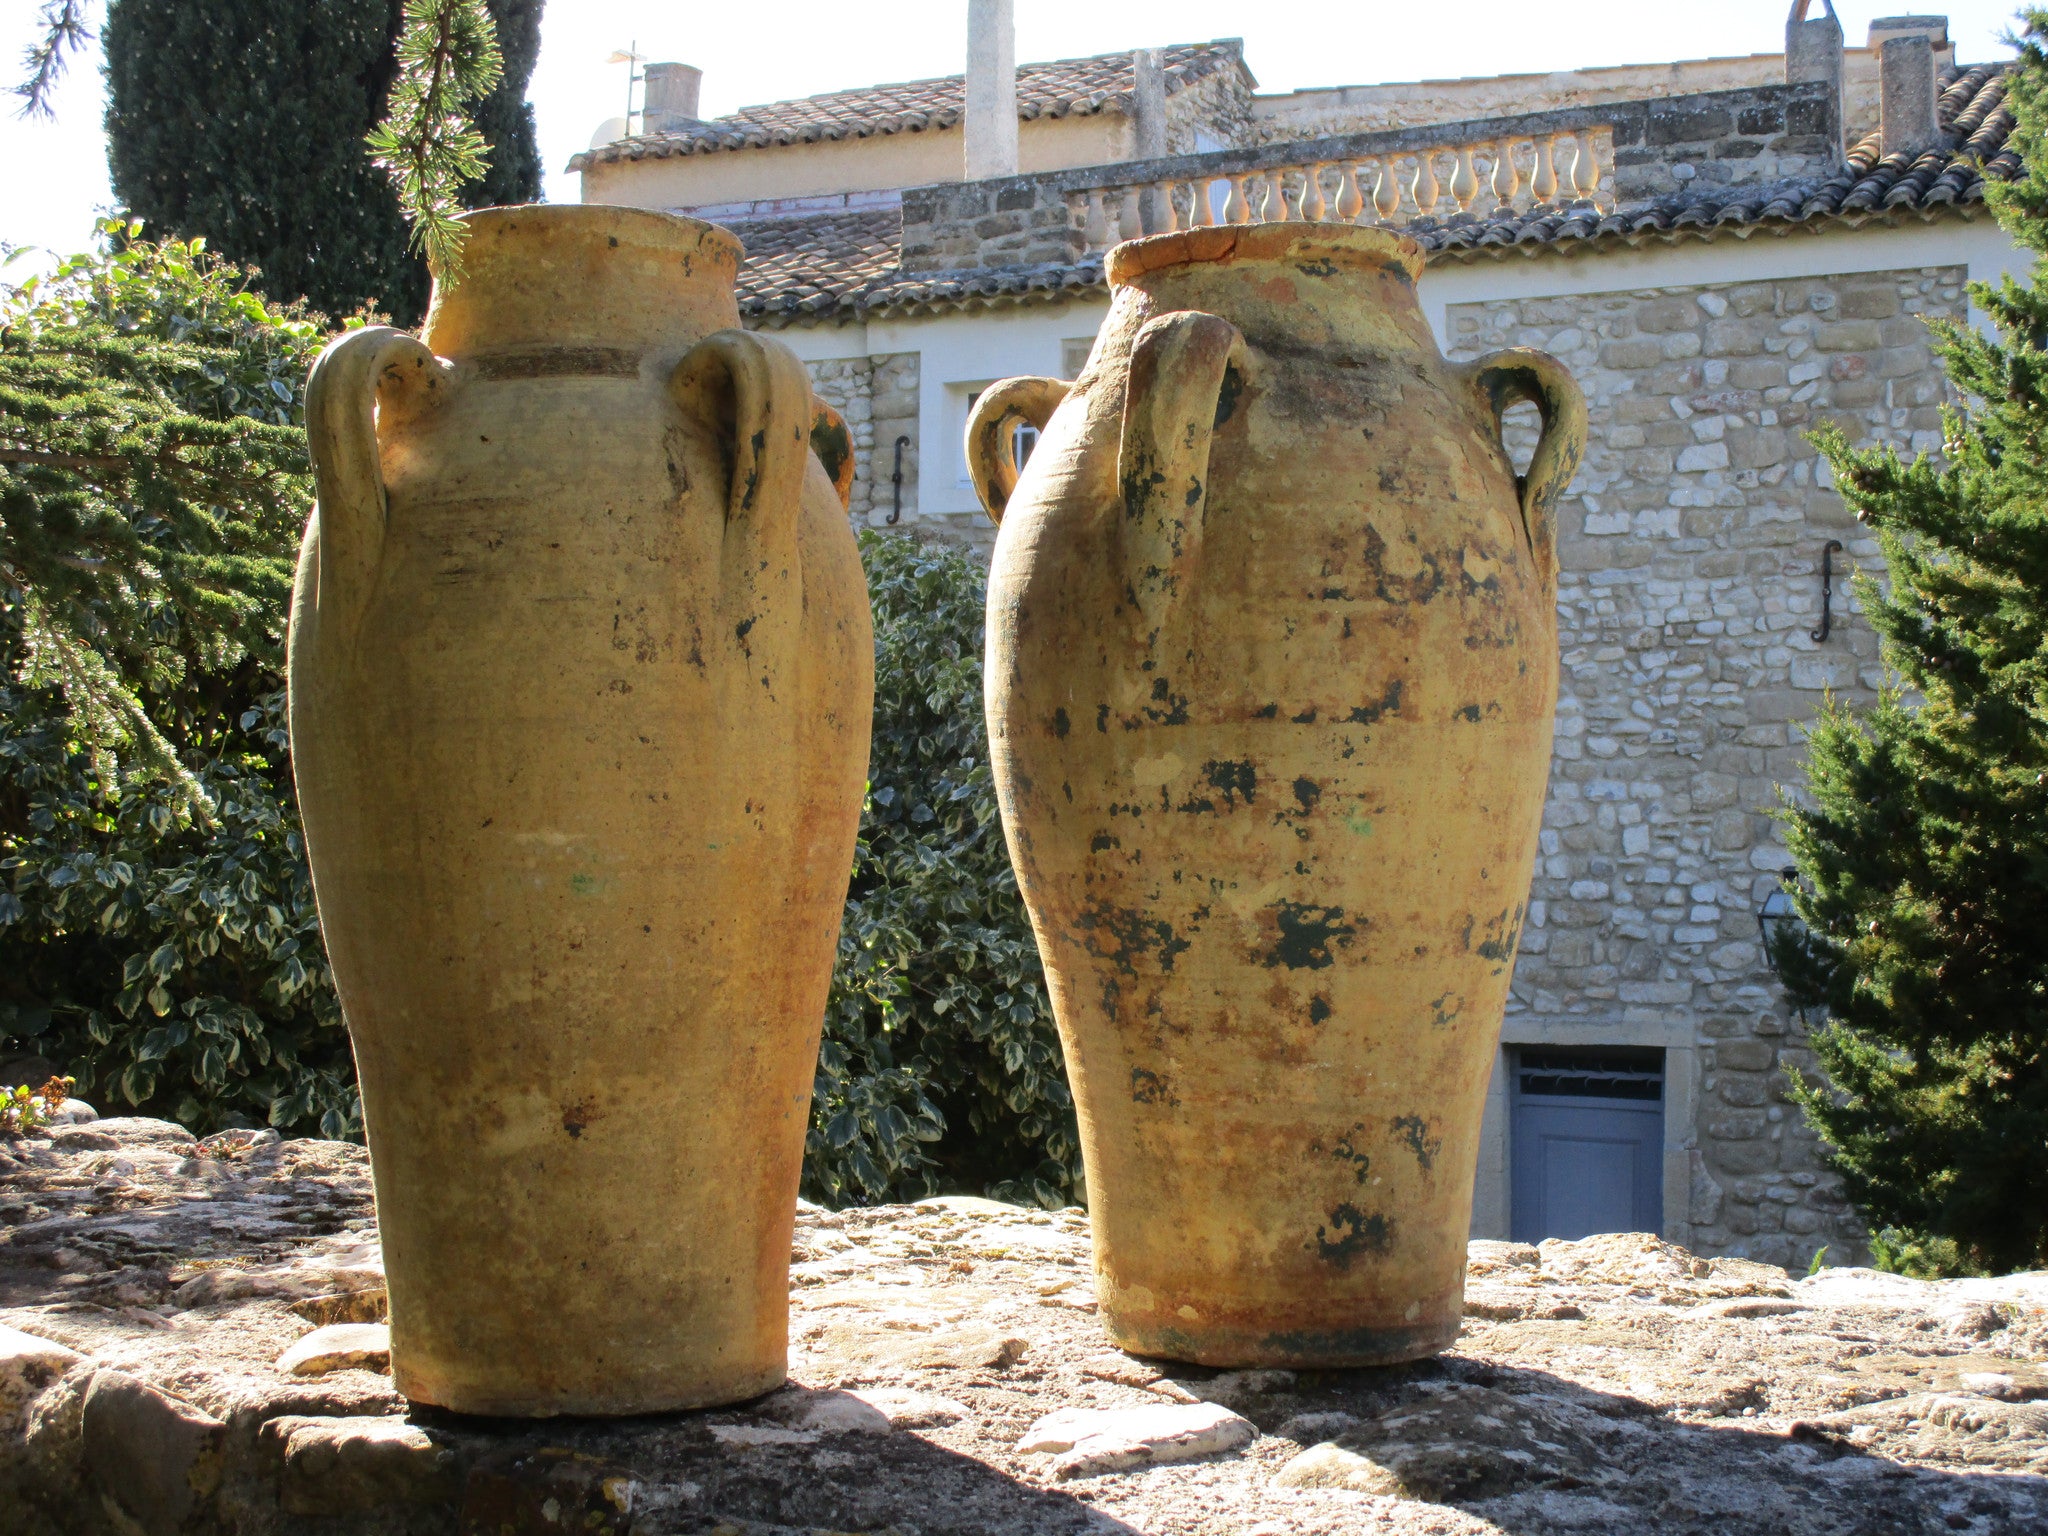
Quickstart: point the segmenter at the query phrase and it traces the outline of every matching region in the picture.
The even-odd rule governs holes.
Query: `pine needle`
[[[406,0],[396,52],[398,67],[385,120],[367,137],[373,160],[392,180],[401,209],[412,226],[412,246],[424,255],[437,282],[458,281],[466,229],[461,220],[460,188],[481,179],[489,165],[489,145],[463,108],[492,91],[504,72],[493,21],[482,0]]]
[[[81,50],[93,37],[85,24],[86,0],[47,0],[37,18],[41,33],[40,40],[25,50],[23,58],[28,71],[27,79],[13,91],[24,100],[19,116],[46,119],[53,117],[51,97],[67,66],[68,55]]]

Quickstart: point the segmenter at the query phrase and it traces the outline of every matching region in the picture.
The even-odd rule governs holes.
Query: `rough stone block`
[[[1735,118],[1729,109],[1717,106],[1703,108],[1681,105],[1684,97],[1652,103],[1645,138],[1647,143],[1654,146],[1703,143],[1727,136],[1735,130]]]
[[[1734,1107],[1743,1108],[1761,1107],[1769,1101],[1769,1080],[1759,1072],[1739,1072],[1723,1070],[1716,1090],[1722,1102]],[[1730,1042],[1718,1048],[1724,1050],[1736,1042]]]
[[[1715,1049],[1716,1059],[1719,1066],[1730,1071],[1761,1072],[1769,1070],[1773,1064],[1776,1050],[1768,1043],[1754,1040],[1731,1040],[1720,1043]]]
[[[1195,1403],[1112,1409],[1062,1409],[1035,1422],[1017,1446],[1022,1454],[1054,1453],[1053,1475],[1062,1479],[1129,1470],[1136,1467],[1183,1461],[1241,1448],[1258,1436],[1253,1423],[1219,1404]]]
[[[1689,297],[1675,295],[1637,303],[1634,309],[1634,321],[1643,332],[1664,333],[1691,330],[1700,323],[1698,305]]]
[[[1838,312],[1843,319],[1886,319],[1898,314],[1902,308],[1897,286],[1885,285],[1845,289],[1838,295]]]
[[[1867,320],[1843,320],[1823,324],[1816,329],[1814,344],[1817,350],[1828,353],[1837,353],[1880,350],[1884,344],[1879,323]]]
[[[455,1453],[425,1430],[400,1418],[341,1418],[286,1416],[265,1423],[261,1438],[281,1460],[280,1503],[286,1513],[310,1516],[345,1515],[393,1505],[418,1505],[452,1501],[460,1490]]]
[[[1619,370],[1637,370],[1652,367],[1664,359],[1661,343],[1647,339],[1609,341],[1601,348],[1601,362],[1604,367]],[[1661,410],[1656,413],[1660,417],[1666,413]]]
[[[225,1427],[218,1419],[141,1381],[117,1371],[97,1372],[85,1394],[82,1424],[84,1465],[99,1496],[119,1507],[147,1536],[169,1536],[180,1529],[201,1500],[210,1498],[219,1483]]]
[[[390,1370],[390,1338],[388,1324],[378,1323],[341,1323],[318,1327],[295,1342],[277,1360],[277,1369],[286,1376],[313,1377],[344,1369]]]
[[[1776,1169],[1779,1158],[1777,1143],[1760,1139],[1751,1141],[1718,1143],[1710,1150],[1715,1166],[1732,1175],[1757,1174]],[[1723,1219],[1736,1231],[1746,1230],[1736,1225],[1735,1213],[1738,1208],[1732,1206],[1723,1211]]]
[[[67,1347],[9,1327],[0,1326],[0,1428],[17,1420],[34,1397],[85,1358]]]
[[[1741,316],[1738,308],[1738,315],[1708,322],[1704,334],[1705,350],[1714,357],[1730,357],[1751,355],[1763,352],[1767,335],[1763,326]]]

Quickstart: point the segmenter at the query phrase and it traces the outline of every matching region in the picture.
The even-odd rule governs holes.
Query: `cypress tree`
[[[392,185],[371,160],[364,140],[382,118],[396,73],[395,50],[403,13],[402,0],[113,0],[105,25],[110,166],[116,195],[157,235],[203,236],[222,256],[257,271],[264,291],[338,316],[369,306],[413,325],[425,309],[426,266],[412,250]],[[490,0],[506,68],[501,81],[473,113],[490,149],[490,167],[462,196],[469,207],[537,199],[541,166],[525,87],[537,54],[542,0]]]
[[[1826,1082],[1800,1085],[1803,1109],[1828,1142],[1849,1194],[1878,1232],[1880,1253],[1922,1268],[2001,1271],[2048,1265],[2048,947],[2040,936],[2048,899],[2048,290],[2039,258],[2029,284],[1973,285],[1972,296],[1999,334],[1937,324],[1937,347],[1962,403],[1946,412],[1944,454],[1905,464],[1893,450],[1854,451],[1838,433],[1818,437],[1847,503],[1877,532],[1888,574],[1859,588],[1892,681],[1866,717],[1831,705],[1810,733],[1808,807],[1788,812],[1788,839],[1801,876],[1803,932],[1787,924],[1772,950],[1796,1003],[1828,1012],[1812,1043]],[[2011,93],[2025,178],[1987,191],[1998,220],[2023,248],[2048,256],[2048,12],[2030,11]]]

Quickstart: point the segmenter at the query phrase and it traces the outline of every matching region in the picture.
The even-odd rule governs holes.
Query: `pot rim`
[[[476,208],[458,217],[476,235],[504,226],[508,230],[517,222],[572,229],[593,236],[606,235],[628,240],[642,248],[683,251],[700,249],[708,237],[730,246],[736,266],[745,255],[745,246],[738,236],[723,226],[685,215],[624,205],[533,203]]]
[[[1139,238],[1114,246],[1105,257],[1105,274],[1112,285],[1124,285],[1145,274],[1173,267],[1209,262],[1278,261],[1312,250],[1383,266],[1390,260],[1404,269],[1411,283],[1419,278],[1426,258],[1422,247],[1412,238],[1386,229],[1334,222],[1292,221],[1282,223],[1236,226],[1208,226]]]

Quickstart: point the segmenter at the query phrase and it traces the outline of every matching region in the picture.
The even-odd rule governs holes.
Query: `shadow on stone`
[[[1895,1536],[1943,1530],[2048,1530],[2048,1456],[2022,1472],[1992,1447],[2048,1428],[2048,1403],[2004,1403],[1969,1395],[1918,1394],[1768,1427],[1697,1413],[1675,1416],[1625,1394],[1594,1390],[1550,1373],[1454,1356],[1377,1371],[1297,1373],[1278,1391],[1257,1380],[1289,1373],[1173,1373],[1188,1391],[1233,1407],[1270,1434],[1303,1446],[1271,1479],[1274,1489],[1375,1495],[1462,1508],[1512,1536],[1553,1536],[1567,1531],[1705,1533],[1721,1536]],[[1980,1463],[1982,1471],[1901,1464],[1894,1456]]]

